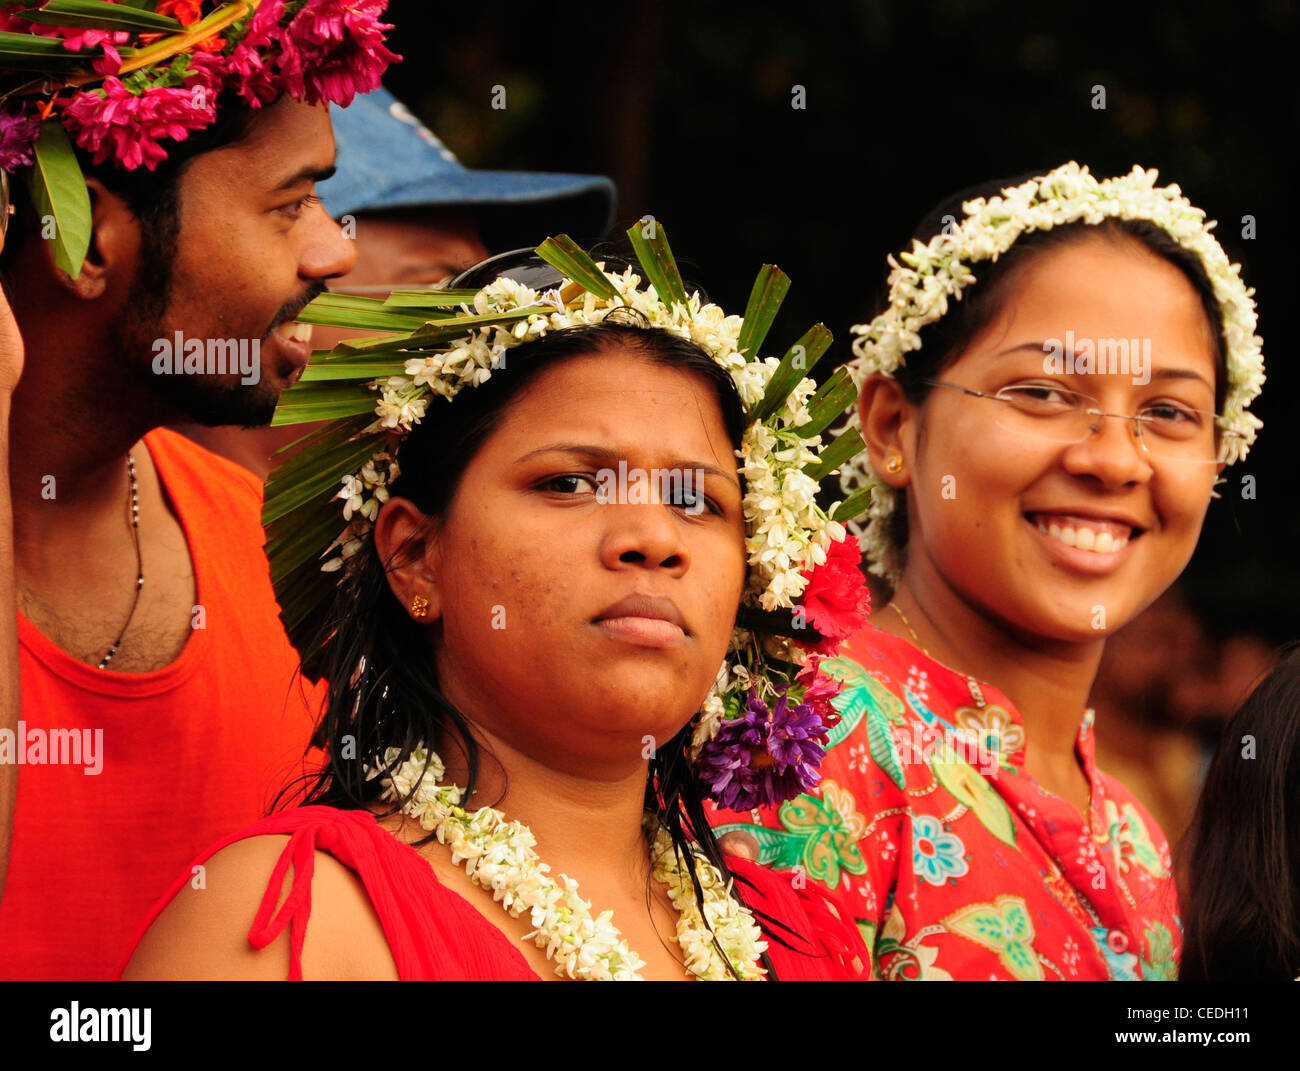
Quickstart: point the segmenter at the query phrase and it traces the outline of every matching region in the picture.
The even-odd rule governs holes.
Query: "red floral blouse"
[[[841,656],[821,664],[845,686],[834,702],[843,718],[833,729],[818,789],[778,806],[745,814],[717,809],[710,816],[718,835],[737,834],[762,864],[794,872],[793,881],[815,881],[834,893],[854,916],[872,953],[873,979],[1174,979],[1182,939],[1168,844],[1152,817],[1122,785],[1095,766],[1091,710],[1082,719],[1075,748],[1092,787],[1087,825],[1075,807],[1040,788],[1024,768],[1025,729],[1021,716],[1000,691],[950,670],[907,642],[869,625],[852,635]]]

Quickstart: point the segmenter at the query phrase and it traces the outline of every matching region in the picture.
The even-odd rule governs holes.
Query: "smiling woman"
[[[207,890],[193,894],[188,870],[150,916],[127,977],[503,978],[857,978],[867,955],[857,931],[824,894],[720,853],[702,809],[711,785],[745,782],[748,791],[779,796],[783,784],[812,784],[833,715],[827,700],[836,688],[786,642],[735,630],[746,598],[793,607],[786,571],[756,568],[747,539],[773,511],[746,496],[767,465],[751,457],[743,478],[736,458],[752,454],[754,437],[807,421],[809,386],[778,380],[780,361],[747,363],[735,343],[762,341],[697,296],[671,307],[637,289],[638,278],[573,260],[588,292],[548,268],[556,287],[541,296],[507,278],[470,296],[475,332],[499,299],[519,303],[504,335],[469,336],[468,347],[496,337],[455,390],[447,373],[461,349],[404,361],[409,377],[381,378],[377,413],[410,420],[398,456],[381,450],[344,481],[346,562],[328,620],[312,622],[330,689],[321,735],[331,759],[299,807],[236,833],[200,856]],[[807,540],[805,567],[812,576],[845,534],[810,501],[781,542]],[[297,581],[276,566],[302,532],[282,544],[272,523],[272,563],[283,593],[319,581],[324,540]],[[751,733],[744,702],[766,717],[741,746],[708,748],[723,724]],[[455,397],[411,418],[421,384]],[[828,621],[821,621],[806,643],[835,646]],[[794,465],[818,465],[816,449],[791,447]],[[643,491],[609,486],[645,473]],[[290,863],[294,887],[277,911]]]
[[[947,200],[918,228],[916,246],[894,266],[886,308],[857,332],[858,425],[869,457],[844,482],[879,481],[863,543],[872,567],[893,585],[892,602],[826,668],[848,685],[819,790],[773,811],[714,816],[723,844],[764,862],[801,865],[838,894],[873,945],[872,976],[883,978],[1168,978],[1176,972],[1180,931],[1166,839],[1137,799],[1095,766],[1089,695],[1107,635],[1134,618],[1172,584],[1193,553],[1219,471],[1245,454],[1259,423],[1244,410],[1263,380],[1252,302],[1197,211],[1148,171],[1101,182],[1073,164],[1020,185],[991,184]]]

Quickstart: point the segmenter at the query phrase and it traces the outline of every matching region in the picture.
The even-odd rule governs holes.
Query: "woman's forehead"
[[[1180,369],[1197,374],[1212,386],[1214,379],[1214,338],[1200,296],[1179,268],[1134,242],[1124,243],[1094,239],[1046,251],[1016,275],[996,316],[967,348],[966,355],[978,358],[982,364],[1022,365],[1055,354],[1127,355],[1134,362],[1148,357],[1155,368]]]
[[[736,466],[715,389],[699,374],[622,350],[573,357],[545,370],[512,402],[499,429],[515,442],[553,442],[602,446],[624,456],[630,453],[654,453],[684,458],[723,460],[724,467],[734,470]]]
[[[1016,316],[1075,320],[1085,323],[1124,325],[1140,328],[1202,332],[1208,326],[1199,294],[1181,269],[1133,239],[1117,240],[1098,237],[1083,238],[1060,247],[1046,250],[1023,266],[1009,288],[1007,306]]]

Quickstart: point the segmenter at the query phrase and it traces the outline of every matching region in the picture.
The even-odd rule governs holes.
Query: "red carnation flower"
[[[796,637],[795,642],[805,649],[827,655],[835,655],[841,641],[865,624],[870,608],[869,593],[860,567],[861,553],[856,540],[850,534],[843,541],[831,543],[825,563],[801,574],[808,582],[800,604],[806,621],[823,637],[818,642],[805,642]]]

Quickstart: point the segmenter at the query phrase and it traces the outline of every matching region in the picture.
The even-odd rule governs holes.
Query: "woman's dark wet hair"
[[[341,585],[322,635],[329,636],[327,707],[315,742],[325,747],[329,765],[316,777],[308,778],[301,798],[288,790],[277,800],[361,810],[380,798],[380,781],[366,779],[366,767],[391,769],[405,761],[423,740],[446,755],[451,747],[459,749],[469,771],[467,792],[472,791],[485,757],[471,735],[469,719],[443,696],[426,627],[415,624],[389,587],[387,573],[397,561],[381,561],[370,539],[359,570]],[[745,425],[744,410],[731,375],[696,344],[664,330],[648,327],[638,312],[616,308],[601,323],[556,331],[505,351],[506,366],[481,385],[461,391],[451,405],[437,398],[400,448],[400,475],[390,489],[392,495],[407,497],[431,517],[444,513],[451,505],[463,473],[513,403],[539,375],[571,358],[622,350],[701,378],[716,397],[729,440],[739,449]],[[693,841],[726,877],[731,877],[703,809],[703,796],[687,758],[694,724],[689,724],[653,754],[646,789],[646,809],[658,815],[685,858],[701,905],[704,896],[688,846]],[[389,748],[398,749],[394,762],[383,761]],[[409,797],[402,797],[387,813],[396,813]],[[479,278],[456,281],[479,285]]]
[[[1300,972],[1300,644],[1291,644],[1279,664],[1248,697],[1226,727],[1208,772],[1190,830],[1179,851],[1189,859],[1188,892],[1183,901],[1184,941],[1179,980],[1293,980]]]
[[[1150,221],[1109,219],[1098,225],[1075,223],[1023,234],[995,261],[982,261],[972,267],[977,281],[963,291],[960,301],[950,301],[944,317],[920,330],[922,349],[910,353],[894,375],[909,403],[922,405],[933,388],[923,381],[940,377],[942,372],[959,358],[976,336],[995,320],[1012,297],[1024,271],[1042,254],[1073,242],[1098,237],[1120,242],[1127,238],[1137,240],[1151,252],[1177,267],[1190,282],[1202,303],[1212,334],[1215,353],[1215,411],[1221,412],[1227,393],[1227,345],[1221,309],[1212,284],[1198,255],[1178,244],[1166,231]],[[924,243],[964,218],[962,204],[973,199],[997,197],[1006,187],[1017,186],[1045,173],[1038,171],[984,183],[952,194],[935,206],[916,226],[911,237]],[[890,540],[897,548],[906,548],[908,526],[905,495],[899,495],[890,522]],[[887,308],[887,295],[882,295],[872,317]]]

